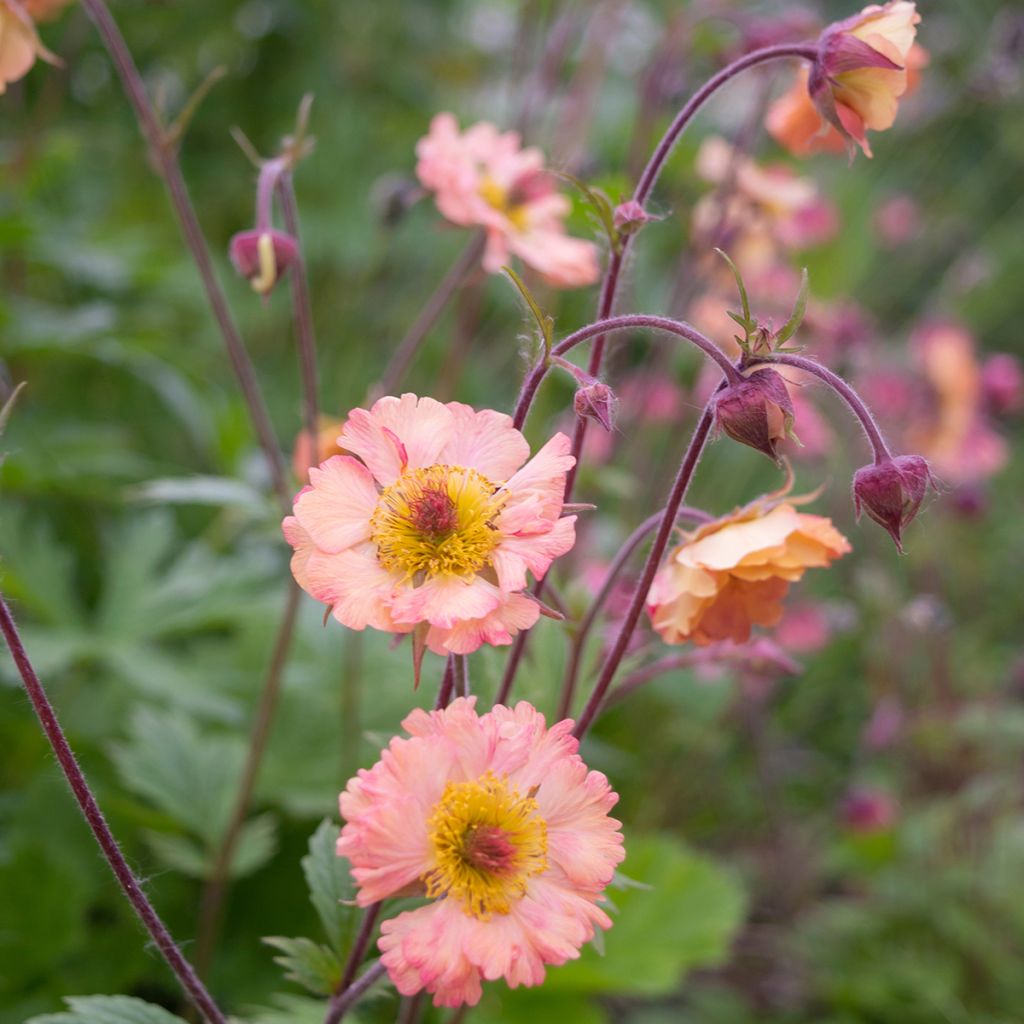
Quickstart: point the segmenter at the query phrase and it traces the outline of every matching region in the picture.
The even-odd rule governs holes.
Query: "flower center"
[[[372,540],[376,545],[378,561],[385,569],[401,571],[408,577],[446,575],[471,576],[484,567],[500,538],[494,521],[505,503],[496,486],[475,470],[444,465],[433,466],[407,472],[382,492],[371,518]]]
[[[482,919],[509,912],[511,905],[525,894],[528,879],[547,868],[546,824],[539,815],[537,801],[531,796],[523,796],[506,781],[488,773],[474,782],[448,783],[428,822],[436,866],[424,878],[428,897],[451,896],[459,900],[467,913]]]
[[[484,174],[481,178],[477,191],[487,204],[508,218],[514,228],[522,231],[527,225],[525,206],[531,196],[525,193],[520,194],[520,190],[515,186],[511,189],[506,188],[488,174]]]

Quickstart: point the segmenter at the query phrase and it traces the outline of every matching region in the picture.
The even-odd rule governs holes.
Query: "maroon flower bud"
[[[647,224],[660,218],[648,213],[641,204],[633,200],[628,200],[616,206],[613,216],[613,223],[616,230],[622,235],[630,235],[635,233]]]
[[[612,390],[605,384],[595,379],[588,384],[582,384],[576,392],[574,398],[574,410],[576,415],[581,418],[594,418],[603,426],[606,431],[611,431],[613,427],[617,400]]]
[[[995,413],[1003,414],[1020,412],[1024,407],[1024,369],[1016,356],[1006,353],[995,353],[987,359],[982,368],[982,391],[987,404]]]
[[[900,456],[859,469],[853,478],[853,494],[857,517],[864,511],[891,534],[899,550],[903,551],[901,532],[916,516],[932,478],[928,463],[921,456]]]
[[[720,392],[715,407],[715,416],[718,427],[733,439],[762,452],[775,461],[779,462],[778,447],[790,434],[794,419],[793,404],[784,379],[773,369],[760,369],[738,384],[731,385]]]
[[[851,791],[844,800],[841,807],[841,816],[845,825],[852,831],[864,834],[868,834],[888,830],[895,824],[898,817],[898,807],[890,795],[882,790],[873,788],[859,788]]]
[[[239,274],[249,279],[254,290],[263,295],[267,295],[287,269],[298,258],[298,243],[290,236],[274,229],[262,230],[251,230],[238,233],[231,239],[229,251],[231,260]]]

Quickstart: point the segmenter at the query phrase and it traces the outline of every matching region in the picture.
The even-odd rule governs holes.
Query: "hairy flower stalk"
[[[120,887],[188,997],[209,1024],[226,1024],[226,1019],[203,984],[193,967],[185,958],[145,894],[141,884],[132,871],[96,800],[72,750],[43,687],[31,664],[6,601],[0,595],[0,628],[46,738],[51,746],[81,811]]]

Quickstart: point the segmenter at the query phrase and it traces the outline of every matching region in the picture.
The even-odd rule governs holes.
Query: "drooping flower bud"
[[[630,235],[636,233],[648,223],[660,219],[646,211],[642,205],[634,200],[628,200],[615,207],[613,217],[613,224],[617,232],[621,235]]]
[[[759,369],[740,383],[729,386],[721,391],[715,405],[715,417],[718,427],[734,440],[761,451],[774,461],[779,462],[778,445],[790,435],[794,419],[793,405],[785,381],[775,370]]]
[[[297,259],[299,250],[297,242],[289,235],[274,229],[242,231],[231,239],[229,252],[232,262],[239,274],[249,279],[253,290],[262,295],[268,294],[280,278]]]
[[[851,831],[863,834],[870,834],[888,830],[894,826],[898,817],[898,807],[890,795],[881,789],[861,787],[850,791],[843,801],[840,809],[843,822]]]
[[[605,430],[610,432],[613,428],[617,399],[611,388],[596,379],[592,379],[590,383],[581,384],[574,397],[574,410],[576,415],[581,418],[592,418],[597,420]]]
[[[905,455],[861,468],[856,472],[853,482],[853,495],[858,518],[863,510],[875,521],[889,532],[900,551],[903,551],[901,531],[916,517],[932,478],[927,461],[919,456]]]

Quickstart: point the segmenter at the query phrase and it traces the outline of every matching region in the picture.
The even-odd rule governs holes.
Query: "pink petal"
[[[301,586],[316,599],[331,605],[332,614],[338,621],[352,629],[361,630],[367,626],[393,632],[407,632],[408,628],[394,622],[389,608],[400,579],[382,568],[369,548],[364,546],[358,549],[350,549],[333,555],[316,550],[309,554],[302,579],[295,577]]]
[[[553,520],[559,516],[563,502],[565,489],[565,476],[575,463],[574,457],[569,454],[571,447],[570,439],[564,433],[556,433],[531,460],[509,479],[505,487],[510,497],[509,504],[514,504],[520,499],[535,495],[541,498],[543,516]]]
[[[541,535],[505,536],[490,556],[501,588],[507,592],[521,591],[527,587],[526,569],[530,570],[538,581],[542,579],[553,560],[569,551],[575,543],[575,515],[556,520],[553,525],[544,520],[548,530]]]
[[[451,465],[474,469],[496,484],[504,483],[529,458],[529,445],[521,433],[514,427],[510,416],[491,410],[476,411],[467,405],[451,402],[447,406],[454,418],[455,426],[454,435],[441,454],[441,461]]]
[[[319,549],[331,553],[339,552],[369,538],[371,531],[370,519],[378,500],[378,492],[372,476],[365,466],[353,458],[346,456],[333,456],[321,465],[310,469],[310,485],[302,490],[295,501],[295,517]]]
[[[503,603],[486,617],[462,621],[447,629],[434,625],[427,634],[427,644],[430,650],[439,654],[470,654],[484,644],[499,646],[510,644],[517,632],[534,626],[541,612],[537,603],[520,594],[505,595]]]
[[[419,587],[405,587],[396,595],[392,605],[392,611],[396,622],[413,624],[425,621],[445,629],[457,626],[460,622],[486,616],[501,603],[502,595],[498,588],[478,576],[467,579],[451,576],[439,576],[428,580]]]

